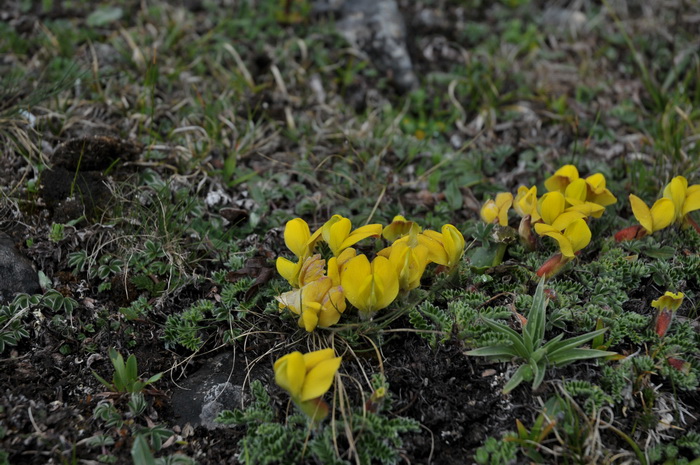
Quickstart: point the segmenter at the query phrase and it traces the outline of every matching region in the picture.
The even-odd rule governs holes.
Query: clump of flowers
[[[630,194],[629,198],[633,213],[639,224],[624,229],[615,234],[615,238],[618,242],[626,240],[639,239],[675,224],[685,227],[692,226],[700,233],[700,226],[690,217],[689,213],[700,209],[700,184],[689,186],[686,178],[682,176],[676,176],[664,187],[663,196],[650,207],[641,199],[633,194]]]
[[[294,403],[310,418],[314,421],[320,421],[328,415],[329,407],[321,398],[329,389],[340,366],[342,358],[337,356],[332,348],[320,350],[303,354],[297,351],[287,354],[280,358],[274,363],[275,381],[280,387],[289,393]]]
[[[508,227],[508,210],[511,206],[521,218],[517,231],[522,244],[529,250],[535,250],[536,240],[532,233],[532,228],[540,237],[549,237],[555,240],[559,247],[559,252],[546,261],[537,271],[538,276],[548,278],[556,274],[584,248],[590,243],[592,235],[588,223],[591,218],[600,218],[607,206],[614,204],[617,200],[607,187],[604,175],[598,172],[585,178],[580,177],[578,170],[574,165],[564,165],[543,183],[548,192],[538,198],[537,187],[520,186],[515,197],[508,193],[499,193],[494,200],[487,200],[482,207],[481,216],[484,221]]]
[[[276,263],[278,272],[289,282],[293,289],[276,297],[281,309],[287,308],[299,317],[298,324],[310,333],[317,327],[328,327],[337,323],[347,307],[347,301],[356,308],[363,319],[369,319],[378,311],[387,307],[400,295],[418,287],[425,270],[430,263],[438,264],[440,270],[450,271],[456,269],[464,253],[465,241],[460,231],[451,224],[444,225],[440,231],[424,230],[417,224],[397,215],[389,225],[371,224],[353,230],[350,220],[339,215],[335,215],[312,234],[306,222],[299,218],[291,220],[285,226],[284,237],[286,246],[296,257],[296,262],[279,256]],[[371,258],[351,247],[366,239],[380,237],[391,244]],[[327,261],[315,251],[319,243],[326,243],[332,255]]]

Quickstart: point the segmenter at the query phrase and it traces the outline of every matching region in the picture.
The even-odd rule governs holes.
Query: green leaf
[[[138,370],[136,357],[132,353],[128,358],[126,364],[126,382],[127,382],[126,386],[131,386],[134,382],[138,380]]]
[[[546,317],[547,300],[544,294],[544,278],[542,278],[537,286],[530,311],[527,316],[528,321],[523,330],[525,337],[530,337],[534,348],[540,347],[544,336]]]
[[[148,443],[143,435],[137,435],[135,439],[131,450],[131,454],[134,465],[156,465],[155,459],[153,455],[150,450]]]
[[[544,362],[540,363],[530,363],[533,371],[533,378],[532,389],[535,390],[539,388],[544,379],[546,372],[546,365]]]
[[[506,394],[510,392],[522,382],[526,380],[531,379],[532,375],[531,369],[528,364],[524,364],[519,367],[510,379],[503,388],[502,393]]]
[[[513,347],[518,355],[524,359],[528,359],[531,352],[526,349],[523,341],[522,336],[509,327],[486,318],[483,319],[484,323],[491,329],[496,332],[506,335],[513,344]]]
[[[545,348],[550,359],[563,352],[579,346],[588,341],[605,332],[606,328],[605,328],[571,338],[561,341],[557,341],[554,339],[546,344],[543,348]]]
[[[86,25],[93,27],[102,27],[121,19],[123,15],[123,11],[121,7],[101,7],[92,12],[86,19]]]
[[[467,352],[464,354],[471,356],[501,357],[507,357],[505,356],[513,357],[518,356],[515,350],[511,346],[507,345],[494,345],[475,349]]]
[[[553,357],[552,356],[548,357],[551,362],[557,365],[563,365],[578,360],[588,359],[608,356],[617,354],[613,352],[594,349],[570,349],[565,352],[562,352]]]

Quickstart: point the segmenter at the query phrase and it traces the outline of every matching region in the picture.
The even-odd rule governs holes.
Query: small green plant
[[[513,463],[517,454],[517,446],[512,442],[508,441],[512,433],[507,433],[503,439],[499,440],[493,437],[487,438],[483,445],[476,450],[474,457],[474,461],[480,465],[505,465]]]
[[[576,337],[563,340],[563,332],[545,344],[544,337],[546,322],[546,309],[548,301],[544,294],[544,278],[539,284],[535,293],[531,309],[527,316],[528,320],[521,335],[506,325],[484,318],[484,322],[491,330],[504,338],[504,343],[487,346],[468,351],[466,355],[490,357],[499,360],[508,360],[513,359],[520,360],[522,363],[504,387],[503,392],[508,393],[524,381],[532,381],[532,388],[537,389],[543,381],[548,365],[560,366],[578,360],[602,357],[616,354],[612,352],[579,347],[604,332],[605,328],[587,333]]]
[[[124,362],[123,356],[112,347],[109,352],[109,356],[114,368],[114,374],[110,383],[93,371],[93,375],[97,378],[99,382],[112,391],[120,393],[135,393],[140,392],[147,386],[157,381],[161,378],[163,373],[159,373],[144,381],[139,380],[138,370],[136,357],[132,354],[128,357],[126,362]]]
[[[104,432],[88,438],[84,443],[91,448],[101,448],[102,452],[97,459],[102,463],[117,463],[117,457],[110,452],[109,447],[115,445],[115,436],[122,442],[128,433],[133,438],[131,452],[133,463],[137,465],[165,465],[169,464],[192,465],[196,463],[190,458],[178,453],[159,458],[154,458],[154,452],[160,452],[164,443],[174,433],[160,425],[141,426],[139,419],[146,411],[148,404],[142,392],[131,392],[128,403],[128,412],[122,412],[109,400],[99,401],[93,412],[93,418],[103,423],[108,429]]]
[[[221,424],[247,426],[247,432],[240,444],[241,450],[240,461],[247,464],[304,463],[304,459],[311,462],[337,465],[349,463],[341,458],[337,446],[345,441],[337,436],[351,435],[354,446],[353,453],[357,455],[357,463],[363,464],[380,463],[388,465],[398,463],[401,457],[399,453],[403,444],[401,434],[408,432],[417,432],[419,428],[418,421],[400,416],[391,418],[382,414],[382,410],[390,408],[390,396],[386,383],[379,377],[375,377],[373,381],[374,391],[365,409],[359,408],[353,409],[346,423],[337,419],[333,424],[321,423],[309,433],[309,421],[306,416],[299,414],[289,415],[283,424],[274,421],[275,415],[270,403],[270,398],[261,382],[257,380],[250,384],[254,399],[246,410],[222,411],[217,419]]]

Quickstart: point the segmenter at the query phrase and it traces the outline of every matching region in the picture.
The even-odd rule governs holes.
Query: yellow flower
[[[541,218],[544,223],[551,226],[558,231],[562,231],[574,221],[585,217],[586,215],[580,211],[572,210],[566,208],[566,198],[561,192],[555,191],[543,195],[538,202],[538,212]]]
[[[651,209],[638,197],[630,193],[629,198],[633,213],[648,235],[667,227],[674,221],[675,209],[673,200],[666,198],[661,198],[655,202]]]
[[[565,165],[558,170],[549,178],[544,182],[546,189],[551,192],[557,191],[563,193],[569,184],[579,178],[579,174],[577,168],[573,165]]]
[[[328,327],[338,322],[346,307],[345,297],[340,286],[333,286],[333,280],[328,277],[322,277],[305,285],[300,289],[296,289],[275,297],[279,304],[280,309],[287,308],[299,316],[298,324],[309,332],[313,331],[317,326]]]
[[[382,235],[387,241],[392,242],[402,237],[412,234],[418,234],[421,230],[420,226],[415,222],[406,220],[402,215],[398,215],[393,218],[392,222],[383,229]]]
[[[675,212],[674,221],[679,223],[683,222],[686,216],[690,212],[700,209],[700,185],[695,185],[688,187],[688,183],[686,178],[682,176],[675,176],[672,180],[664,189],[663,194],[664,198],[672,200]]]
[[[597,173],[590,176],[585,179],[588,190],[586,200],[605,207],[613,204],[618,201],[611,191],[606,188],[606,181],[604,175],[600,173]]]
[[[391,246],[380,251],[378,255],[386,257],[395,268],[399,281],[399,288],[402,290],[411,290],[419,286],[421,278],[429,261],[428,259],[429,251],[427,247],[417,242],[417,237],[414,245],[410,245],[411,241],[400,241],[396,242]]]
[[[525,186],[520,186],[513,202],[513,207],[520,217],[524,217],[530,214],[530,221],[533,223],[540,219],[539,213],[537,211],[537,187],[535,186],[528,188]]]
[[[429,261],[449,268],[453,268],[458,265],[462,257],[466,243],[462,234],[456,227],[450,224],[446,224],[441,228],[441,233],[431,230],[427,230],[417,236],[419,243],[427,247],[429,252],[428,257]]]
[[[328,407],[319,398],[328,391],[339,368],[342,358],[336,357],[333,349],[329,348],[304,354],[296,351],[282,357],[274,363],[275,381],[280,387],[289,393],[295,403],[308,415],[314,420],[320,420],[328,414]]]
[[[684,298],[684,294],[682,292],[674,293],[668,291],[658,299],[652,301],[652,307],[656,308],[660,310],[670,310],[674,312],[679,308],[682,303]]]
[[[684,295],[682,292],[674,293],[666,291],[665,294],[658,299],[653,301],[651,305],[658,310],[654,324],[655,331],[659,337],[664,337],[668,330],[673,319],[674,314],[683,302]]]
[[[348,301],[360,311],[361,316],[367,318],[377,311],[389,306],[398,295],[399,287],[398,277],[394,267],[387,258],[380,256],[375,257],[371,264],[366,256],[362,254],[350,259],[345,265],[341,275],[342,288]]]
[[[334,215],[331,219],[326,222],[321,229],[321,233],[325,242],[329,245],[333,255],[337,256],[345,249],[368,237],[379,237],[382,233],[382,226],[378,224],[365,225],[351,232],[352,226],[350,220],[339,215]]]
[[[508,226],[508,211],[513,203],[513,194],[506,192],[497,194],[496,200],[490,199],[485,202],[481,209],[481,218],[487,223],[496,223],[496,222],[502,226]]]
[[[278,257],[276,264],[277,271],[284,278],[294,287],[298,287],[299,284],[298,279],[301,268],[306,258],[310,256],[315,246],[315,240],[311,235],[308,225],[302,218],[296,218],[285,223],[284,238],[287,247],[299,260],[295,263],[283,257]]]
[[[539,223],[534,225],[536,232],[540,235],[548,236],[553,238],[558,242],[562,255],[570,259],[574,258],[576,252],[582,249],[590,243],[591,237],[591,232],[585,220],[579,218],[570,223],[564,230],[563,233],[558,230],[554,227],[546,224]]]
[[[571,182],[566,188],[564,194],[566,202],[571,206],[567,208],[567,211],[577,211],[581,213],[585,216],[591,216],[598,218],[601,216],[605,209],[603,206],[586,200],[588,195],[588,186],[586,180],[580,178]]]

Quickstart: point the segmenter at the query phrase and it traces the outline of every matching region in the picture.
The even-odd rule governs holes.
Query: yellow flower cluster
[[[532,224],[538,235],[554,238],[559,246],[564,262],[574,258],[575,254],[589,244],[591,237],[591,232],[588,226],[588,218],[599,218],[607,206],[615,203],[617,199],[606,187],[605,178],[600,172],[582,179],[575,165],[564,165],[543,183],[548,191],[538,199],[536,186],[530,187],[520,186],[515,197],[510,193],[499,193],[494,200],[487,200],[481,208],[481,218],[488,223],[497,223],[502,226],[508,226],[508,211],[511,206],[522,219],[518,230],[521,237],[528,247],[534,247],[534,240],[529,233]]]
[[[682,176],[676,176],[664,187],[663,196],[654,203],[650,209],[643,200],[631,193],[629,198],[633,213],[639,224],[618,232],[615,237],[619,241],[639,238],[663,229],[675,223],[684,226],[689,224],[697,227],[688,213],[700,209],[700,184],[689,186],[686,178]]]
[[[284,233],[285,244],[298,260],[292,261],[279,256],[276,264],[278,272],[287,280],[294,289],[277,297],[281,309],[287,308],[299,316],[298,324],[311,333],[317,326],[328,327],[338,322],[347,305],[346,300],[358,309],[363,318],[369,318],[377,311],[387,307],[396,299],[400,290],[407,291],[418,287],[424,271],[430,262],[452,269],[460,262],[465,246],[464,236],[452,224],[443,225],[441,232],[429,230],[422,231],[417,224],[400,216],[395,217],[391,224],[385,227],[380,224],[370,224],[353,230],[350,220],[339,215],[335,215],[320,228],[312,234],[307,223],[303,219],[297,218],[287,222]],[[371,261],[365,254],[359,254],[352,246],[366,238],[380,236],[392,244],[379,252]],[[314,252],[319,241],[325,241],[333,256],[326,261]]]

